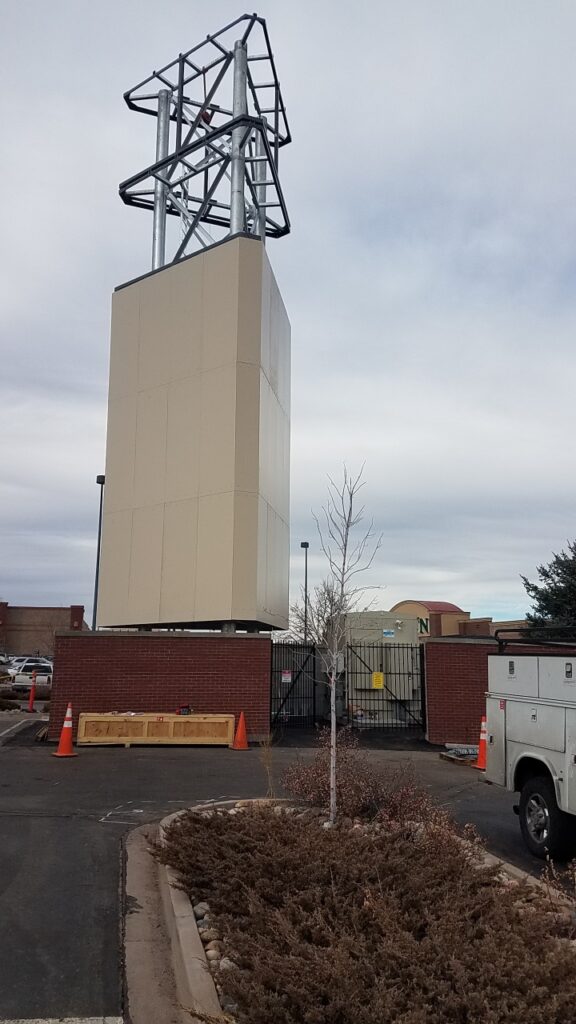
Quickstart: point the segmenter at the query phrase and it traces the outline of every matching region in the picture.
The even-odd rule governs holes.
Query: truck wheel
[[[520,827],[525,844],[532,853],[543,860],[548,856],[561,859],[568,855],[574,843],[574,823],[571,817],[562,812],[558,806],[552,780],[546,777],[536,776],[525,781],[521,791],[519,809]]]

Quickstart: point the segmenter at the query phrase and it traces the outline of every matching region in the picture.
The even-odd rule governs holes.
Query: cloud
[[[410,596],[451,599],[475,613],[522,614],[527,606],[518,573],[530,575],[573,535],[574,490],[570,442],[576,426],[572,387],[576,317],[576,215],[573,197],[576,11],[571,3],[411,0],[399,5],[357,5],[353,12],[341,0],[281,5],[265,0],[259,11],[267,17],[295,142],[282,153],[281,174],[293,226],[293,235],[268,247],[293,325],[293,432],[292,436],[293,592],[301,576],[300,539],[315,537],[310,510],[325,501],[325,476],[366,463],[366,507],[385,539],[368,581],[386,585],[385,604]],[[9,602],[91,602],[98,493],[93,478],[103,469],[110,293],[115,285],[148,269],[151,218],[120,203],[116,184],[149,160],[154,146],[149,120],[128,112],[122,91],[238,13],[231,1],[194,8],[175,0],[167,17],[149,0],[60,1],[50,7],[36,0],[3,10],[4,132],[8,141],[0,200],[4,240],[0,292],[3,356],[0,386],[4,450],[0,518],[0,590]],[[311,581],[320,580],[326,568],[311,547]]]

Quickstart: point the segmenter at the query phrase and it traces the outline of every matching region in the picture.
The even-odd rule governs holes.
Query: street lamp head
[[[97,475],[96,479],[96,483],[102,487],[105,483],[105,475]]]
[[[309,542],[305,541],[303,542],[301,542],[300,547],[304,549],[308,549],[309,547]]]

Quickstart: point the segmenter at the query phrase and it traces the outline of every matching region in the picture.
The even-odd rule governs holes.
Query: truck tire
[[[543,776],[534,776],[526,781],[522,787],[519,805],[519,814],[521,833],[526,846],[536,856],[542,859],[547,857],[563,859],[572,853],[575,842],[575,830],[573,818],[560,810],[556,798],[554,786],[550,778]]]

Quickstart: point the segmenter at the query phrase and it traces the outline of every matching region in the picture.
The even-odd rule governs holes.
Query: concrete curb
[[[194,1012],[227,1019],[221,1008],[213,977],[210,971],[190,901],[186,893],[175,887],[177,883],[176,874],[172,868],[159,864],[159,882],[166,927],[170,939],[176,988],[180,1005]],[[170,814],[159,822],[159,841],[163,842],[163,833],[170,823],[187,811],[198,811],[230,807],[246,804],[291,803],[290,799],[278,798],[253,798],[203,802]]]
[[[552,901],[567,909],[574,911],[576,906],[575,901],[560,891],[555,889],[539,878],[508,862],[504,861],[496,855],[484,851],[478,854],[481,865],[492,868],[498,868],[500,872],[506,874],[510,879],[519,883],[525,883],[534,888],[538,889]],[[467,840],[461,841],[469,845]]]
[[[173,966],[172,948],[165,924],[161,897],[158,865],[149,852],[150,841],[158,838],[158,825],[149,824],[132,830],[125,838],[125,877],[122,904],[124,926],[122,936],[124,955],[124,1005],[127,1021],[134,1024],[190,1024],[191,1018],[179,1004]]]
[[[196,1012],[217,1017],[223,1016],[218,996],[205,954],[190,901],[186,893],[176,888],[176,873],[170,868],[160,864],[160,889],[165,920],[172,951],[172,960],[178,998],[181,1005],[192,1012]]]

